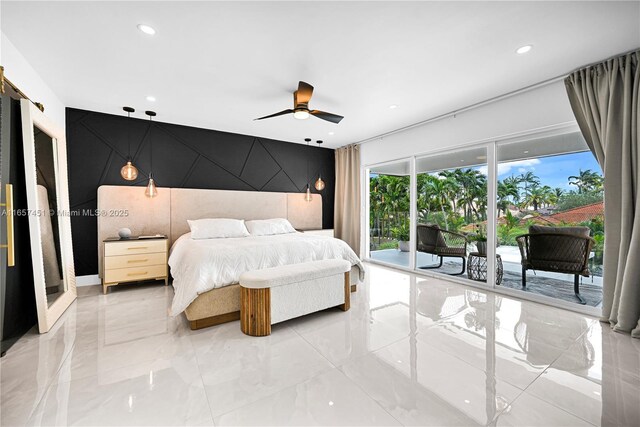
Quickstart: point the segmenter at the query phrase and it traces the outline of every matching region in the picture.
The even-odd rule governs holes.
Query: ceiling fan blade
[[[293,113],[294,111],[290,109],[288,109],[280,112],[269,115],[262,117],[254,119],[255,120],[260,120],[275,117],[287,114]]]
[[[317,110],[313,110],[309,113],[321,119],[332,122],[338,124],[345,117],[334,114]]]
[[[299,82],[298,90],[294,93],[294,97],[296,105],[300,103],[304,104],[308,104],[312,96],[314,88],[309,84],[300,80]]]

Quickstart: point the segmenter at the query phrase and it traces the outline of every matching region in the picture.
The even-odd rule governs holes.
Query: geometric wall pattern
[[[304,192],[308,182],[315,194],[314,183],[320,173],[327,186],[322,192],[323,204],[323,228],[333,228],[335,163],[334,150],[244,135],[164,123],[154,120],[151,127],[148,120],[66,108],[66,120],[70,205],[75,214],[71,218],[76,275],[98,274],[97,249],[97,217],[86,213],[97,209],[97,190],[100,185],[127,185],[146,186],[151,165],[154,179],[159,187],[286,192]],[[129,143],[134,165],[139,169],[138,181],[132,183],[121,179],[120,170],[129,154]]]

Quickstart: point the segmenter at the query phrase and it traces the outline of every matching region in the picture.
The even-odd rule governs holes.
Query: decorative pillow
[[[276,219],[258,220],[245,221],[247,229],[252,236],[261,236],[282,234],[295,233],[296,231],[287,219],[280,218],[274,218]]]
[[[229,238],[236,237],[245,237],[250,236],[243,220],[220,218],[212,218],[210,219],[189,220],[187,221],[191,231],[191,239],[198,239]]]

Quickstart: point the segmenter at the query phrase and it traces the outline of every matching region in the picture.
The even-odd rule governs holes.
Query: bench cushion
[[[341,259],[329,259],[281,266],[246,272],[241,275],[239,282],[242,287],[255,289],[268,288],[312,280],[345,273],[351,270],[351,266],[349,262]]]

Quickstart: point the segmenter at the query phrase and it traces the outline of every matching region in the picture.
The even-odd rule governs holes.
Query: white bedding
[[[265,236],[195,240],[187,233],[178,238],[171,249],[169,260],[175,293],[171,310],[173,317],[184,311],[198,295],[214,288],[218,288],[237,283],[241,274],[247,271],[324,259],[343,259],[349,261],[352,266],[359,266],[361,281],[364,277],[364,268],[359,259],[353,251],[344,241],[330,237],[300,233]]]

